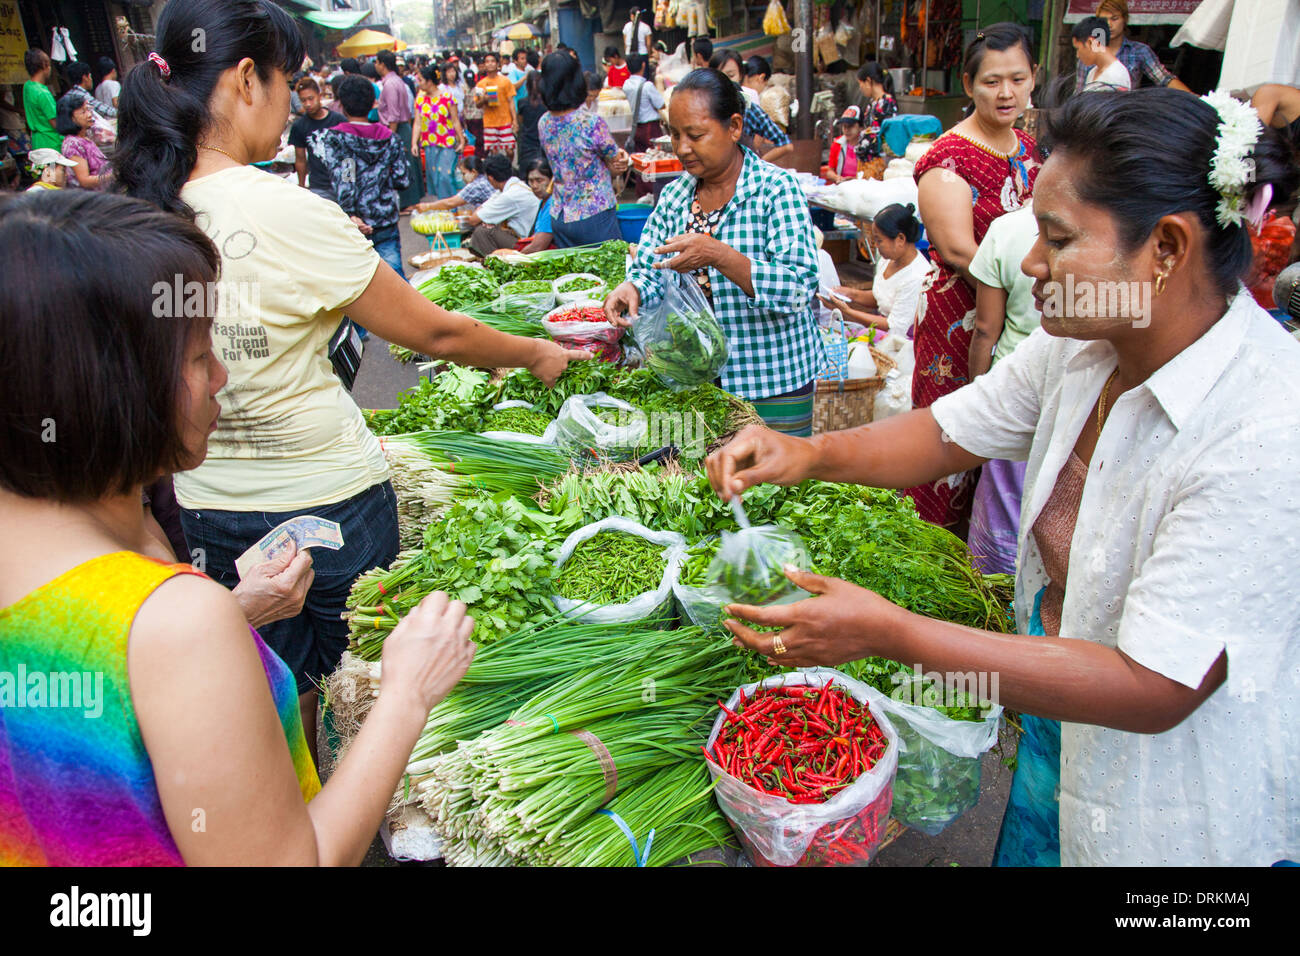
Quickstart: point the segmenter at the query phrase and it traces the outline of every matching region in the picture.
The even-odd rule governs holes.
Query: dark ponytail
[[[221,74],[245,57],[252,59],[262,82],[269,82],[275,68],[290,76],[298,70],[305,56],[305,45],[290,15],[267,0],[170,0],[159,18],[156,31],[157,53],[167,65],[168,77],[153,60],[139,64],[124,77],[119,102],[119,137],[114,160],[115,179],[122,190],[171,212],[192,218],[192,211],[178,197],[197,160],[197,142],[211,120],[208,102]]]
[[[1180,213],[1194,213],[1206,231],[1208,259],[1218,291],[1231,296],[1254,259],[1249,236],[1245,225],[1220,226],[1216,217],[1220,195],[1208,180],[1221,120],[1217,111],[1198,97],[1183,91],[1156,87],[1122,93],[1090,92],[1071,97],[1061,109],[1047,113],[1043,139],[1050,151],[1077,160],[1075,187],[1083,201],[1107,210],[1117,222],[1122,254],[1131,252],[1147,240],[1160,217]],[[1246,190],[1246,204],[1268,183],[1279,198],[1292,196],[1300,180],[1290,148],[1273,129],[1265,129],[1253,150],[1254,178]]]
[[[888,95],[894,95],[894,85],[893,76],[876,61],[868,61],[859,68],[857,75],[859,81],[870,81],[880,84]]]
[[[873,227],[888,239],[896,239],[901,235],[910,243],[915,244],[921,236],[921,224],[915,217],[915,205],[891,204],[881,209],[872,220]]]

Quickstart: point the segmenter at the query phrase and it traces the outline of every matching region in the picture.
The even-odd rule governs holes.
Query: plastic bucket
[[[618,206],[616,213],[622,239],[630,243],[637,243],[640,239],[645,223],[653,210],[652,206],[642,203],[623,203]]]

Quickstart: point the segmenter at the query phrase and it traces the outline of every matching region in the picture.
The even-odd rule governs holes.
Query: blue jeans
[[[453,174],[456,164],[457,150],[447,147],[425,146],[425,157],[426,192],[438,199],[450,198],[456,191],[453,179]]]
[[[395,223],[389,226],[374,228],[370,237],[372,244],[383,260],[391,266],[399,275],[405,278],[402,263],[400,244],[399,226]]]
[[[339,522],[345,545],[336,551],[318,547],[311,549],[315,577],[302,610],[297,617],[264,625],[257,630],[265,642],[294,673],[299,694],[306,693],[335,669],[347,645],[348,625],[340,617],[353,582],[360,574],[377,566],[386,566],[395,558],[399,548],[396,497],[390,482],[384,481],[351,498],[336,503],[282,513],[181,509],[181,521],[192,556],[200,548],[206,574],[232,590],[238,582],[234,560],[275,526],[295,516],[309,514]]]

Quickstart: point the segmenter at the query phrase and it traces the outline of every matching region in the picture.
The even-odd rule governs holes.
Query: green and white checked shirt
[[[708,267],[713,293],[713,310],[727,338],[729,358],[720,375],[723,389],[749,400],[765,399],[802,388],[818,377],[824,361],[822,339],[811,308],[818,286],[818,261],[806,199],[793,173],[761,160],[754,152],[744,148],[745,158],[734,196],[724,208],[715,237],[750,259],[754,298],[713,267]],[[652,268],[652,262],[665,258],[652,252],[670,238],[686,234],[697,180],[687,173],[666,186],[645,227],[627,277],[640,291],[642,312],[654,309],[662,294],[665,271]]]

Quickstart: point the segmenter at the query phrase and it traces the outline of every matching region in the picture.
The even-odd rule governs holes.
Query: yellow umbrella
[[[527,23],[521,22],[513,25],[506,32],[505,39],[512,41],[525,41],[537,38],[540,34],[535,27]]]
[[[363,29],[336,46],[338,53],[342,56],[351,56],[372,55],[382,50],[392,50],[399,51],[407,48],[407,44],[386,33],[369,29]]]

